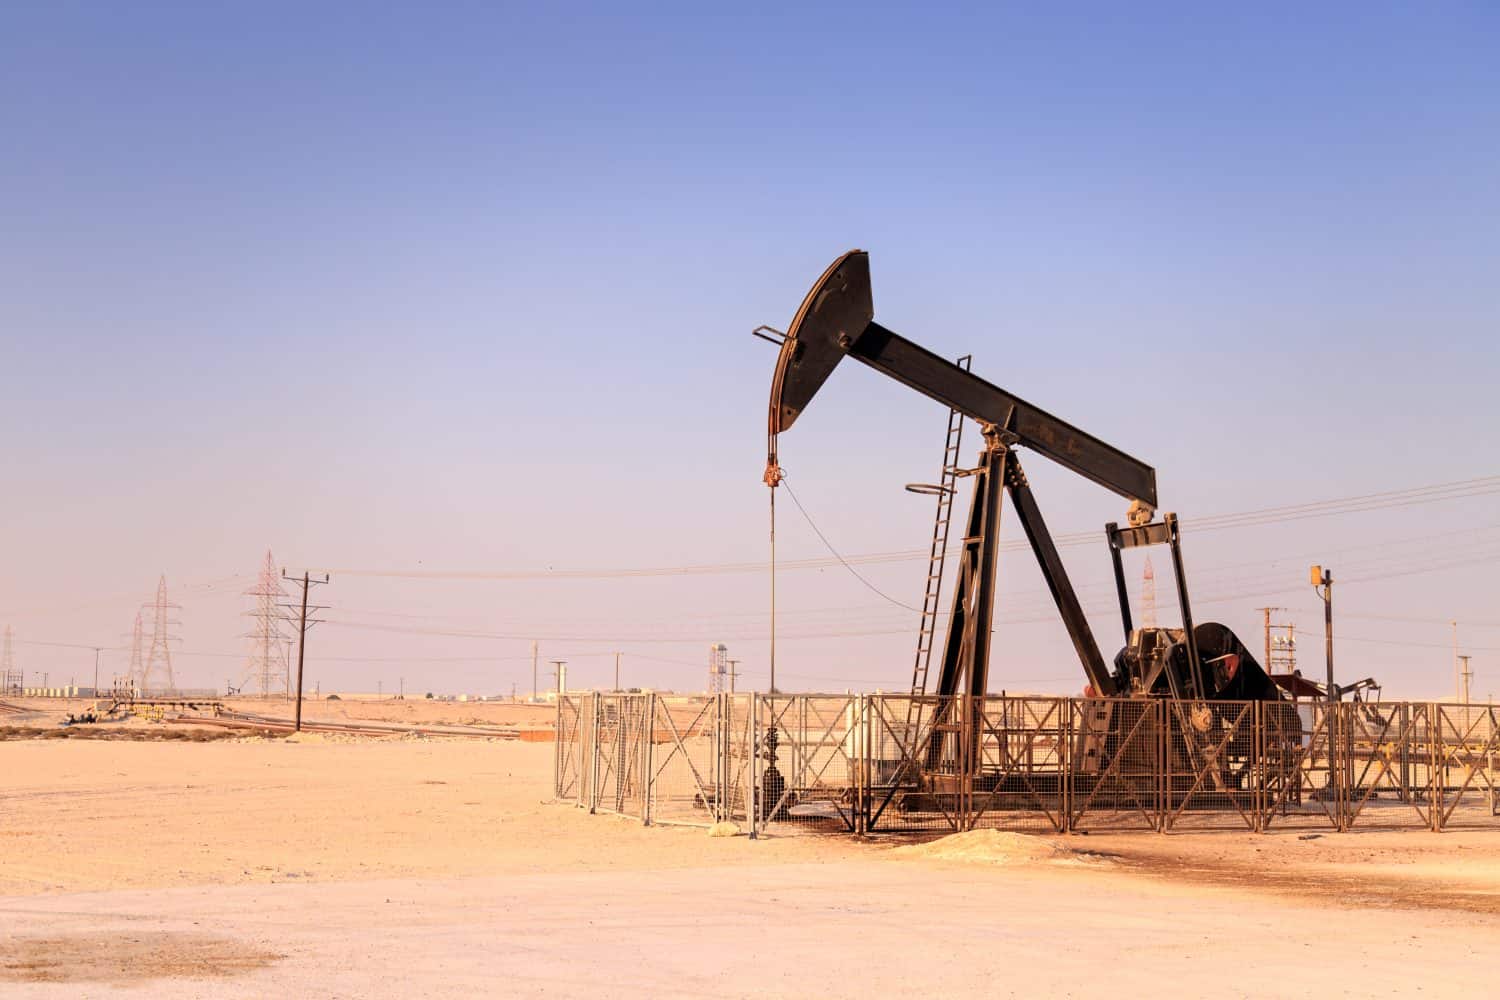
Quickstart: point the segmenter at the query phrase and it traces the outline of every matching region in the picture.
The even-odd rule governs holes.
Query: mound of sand
[[[990,829],[980,829],[950,835],[931,842],[902,846],[891,851],[892,856],[932,860],[1013,865],[1074,859],[1076,855],[1072,850],[1044,837]]]

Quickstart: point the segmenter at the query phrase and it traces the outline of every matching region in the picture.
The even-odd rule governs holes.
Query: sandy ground
[[[1477,995],[1500,954],[1500,832],[1427,833],[1124,835],[1033,838],[987,833],[932,846],[811,836],[709,838],[701,829],[654,828],[549,802],[553,745],[515,741],[332,737],[184,742],[13,740],[0,743],[0,996],[198,996],[429,997],[467,995],[658,996],[1083,995],[1289,996]]]

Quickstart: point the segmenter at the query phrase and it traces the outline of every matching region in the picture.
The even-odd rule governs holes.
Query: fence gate
[[[726,695],[674,698],[649,694],[650,737],[646,744],[645,767],[650,791],[642,817],[649,823],[707,826],[728,816],[732,788],[725,777],[733,770],[724,764],[729,747],[725,719]]]
[[[1435,806],[1441,782],[1436,765],[1440,756],[1435,706],[1421,703],[1378,704],[1354,703],[1335,706],[1340,722],[1340,750],[1344,761],[1339,773],[1344,786],[1344,830],[1358,822],[1366,826],[1415,826],[1438,829],[1440,818]]]
[[[1260,828],[1261,745],[1257,737],[1257,702],[1194,702],[1184,701],[1164,703],[1166,741],[1163,753],[1164,776],[1163,787],[1163,829],[1241,827],[1254,831]]]
[[[1069,829],[1160,829],[1164,743],[1164,702],[1153,700],[1078,699],[1070,702],[1075,745],[1069,776]]]
[[[577,696],[563,696],[558,699],[557,710],[554,778],[554,794],[556,798],[566,800],[577,800],[581,792],[581,708],[582,698]]]
[[[644,819],[646,795],[645,765],[648,695],[636,694],[597,694],[596,735],[594,742],[594,792],[592,801],[593,811],[612,812]]]
[[[960,751],[958,741],[962,725],[955,723],[962,698],[939,696],[875,696],[867,697],[865,754],[866,762],[863,771],[863,827],[869,831],[955,831],[965,828],[955,784]]]
[[[1326,702],[1297,704],[1268,703],[1261,706],[1261,830],[1274,826],[1340,828],[1341,811],[1336,757],[1338,714]]]
[[[1440,705],[1435,708],[1440,750],[1437,809],[1439,822],[1443,828],[1481,823],[1490,824],[1500,813],[1500,795],[1496,785],[1500,778],[1500,718],[1492,705]]]
[[[801,696],[755,695],[753,706],[756,755],[753,780],[756,802],[754,821],[756,833],[790,832],[797,829],[838,829],[856,833],[862,824],[862,766],[867,729],[864,696]]]
[[[978,766],[968,813],[962,825],[967,828],[1047,829],[1060,832],[1066,829],[1066,768],[1070,728],[1070,706],[1066,699],[1002,697],[978,700],[978,744],[975,759]]]

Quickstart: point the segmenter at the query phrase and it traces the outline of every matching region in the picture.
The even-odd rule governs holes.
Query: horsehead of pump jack
[[[959,472],[975,481],[936,694],[986,695],[1002,495],[1007,492],[1078,656],[1091,693],[1100,697],[1161,696],[1199,700],[1278,700],[1276,685],[1228,628],[1216,623],[1193,624],[1183,570],[1177,517],[1170,513],[1153,522],[1158,500],[1153,468],[875,322],[868,253],[854,249],[837,258],[807,292],[781,342],[769,400],[767,484],[774,489],[782,480],[777,451],[778,435],[792,427],[843,358],[849,356],[977,422],[985,439],[977,467]],[[1126,643],[1108,669],[1018,460],[1018,449],[1032,450],[1130,501],[1126,527],[1107,525]],[[1121,558],[1122,549],[1157,544],[1171,547],[1183,624],[1182,629],[1133,629]]]

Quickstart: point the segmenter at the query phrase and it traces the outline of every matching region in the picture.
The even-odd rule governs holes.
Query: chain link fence
[[[1426,703],[1210,702],[1075,698],[745,694],[693,695],[580,693],[558,699],[554,796],[594,812],[616,813],[651,823],[701,825],[733,821],[754,836],[814,833],[943,833],[985,828],[1043,832],[1398,828],[1428,829],[1500,827],[1500,708]]]

